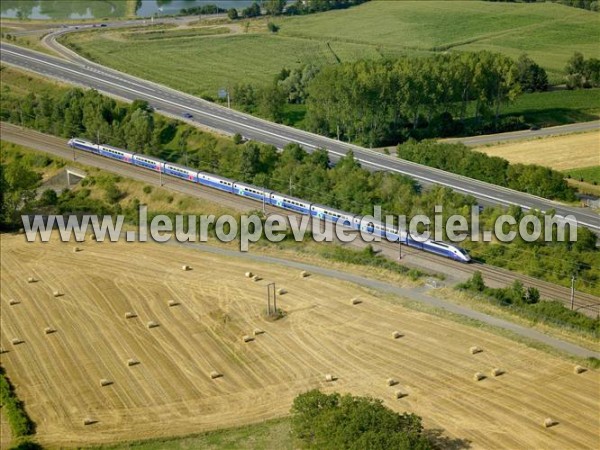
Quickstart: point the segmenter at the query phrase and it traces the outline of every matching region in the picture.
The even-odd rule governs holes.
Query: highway
[[[280,149],[290,142],[299,143],[308,151],[318,148],[326,148],[334,161],[351,150],[364,167],[373,170],[386,170],[410,176],[425,184],[435,183],[449,187],[460,193],[472,195],[483,203],[491,203],[505,205],[516,204],[526,210],[534,208],[544,211],[554,209],[559,216],[573,215],[579,223],[600,233],[600,217],[592,211],[563,205],[552,201],[406,161],[361,147],[286,126],[274,123],[214,104],[170,88],[91,63],[81,59],[70,61],[13,45],[2,43],[0,47],[0,62],[86,88],[93,88],[108,95],[129,101],[136,99],[146,100],[161,113],[180,118],[182,113],[187,112],[193,115],[193,119],[184,119],[190,123],[230,135],[239,133],[247,138],[274,145]]]

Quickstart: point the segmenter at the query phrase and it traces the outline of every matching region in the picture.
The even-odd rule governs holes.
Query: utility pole
[[[399,237],[398,241],[399,247],[399,253],[398,260],[400,261],[402,258],[402,253],[401,240],[400,231],[398,231],[398,235]]]
[[[575,280],[575,276],[572,276],[571,283],[571,310],[575,309],[574,308],[574,297],[575,289],[574,284]]]

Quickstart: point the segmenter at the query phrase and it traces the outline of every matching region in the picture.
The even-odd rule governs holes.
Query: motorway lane
[[[297,142],[310,151],[316,148],[326,148],[334,161],[351,150],[364,167],[374,170],[386,170],[408,175],[426,184],[435,183],[448,186],[461,193],[472,195],[483,202],[506,205],[515,204],[527,209],[554,210],[561,216],[573,215],[579,223],[600,233],[600,217],[593,211],[566,206],[555,202],[406,161],[387,155],[383,155],[367,149],[289,127],[273,123],[214,104],[169,88],[90,63],[86,65],[82,62],[76,63],[4,43],[0,47],[0,58],[3,62],[53,78],[81,86],[93,88],[110,95],[130,101],[137,98],[144,99],[163,113],[177,117],[186,111],[194,115],[188,122],[228,134],[239,133],[248,138],[274,145],[280,149],[290,142]]]

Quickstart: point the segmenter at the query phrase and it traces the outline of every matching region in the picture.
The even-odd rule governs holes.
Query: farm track
[[[9,350],[0,357],[37,426],[40,443],[57,447],[176,435],[250,423],[287,414],[294,396],[312,387],[378,397],[397,412],[410,411],[424,416],[426,427],[442,429],[450,438],[470,440],[474,448],[598,448],[598,371],[574,375],[572,363],[488,332],[403,307],[395,301],[373,296],[370,289],[316,274],[301,279],[298,269],[212,254],[179,246],[133,243],[99,243],[88,240],[78,245],[83,251],[74,254],[72,245],[53,240],[45,245],[25,243],[19,235],[2,235],[0,307],[2,311],[0,345]],[[265,291],[269,281],[289,291],[278,299],[287,316],[275,322],[264,319]],[[266,333],[245,344],[241,337],[259,327]],[[560,424],[545,430],[540,423],[549,416]],[[255,283],[243,276],[249,269],[264,279]],[[488,376],[494,366],[507,371],[500,377]],[[476,383],[471,376],[479,370],[489,377]],[[212,370],[223,372],[223,377],[212,381],[207,374]],[[467,349],[476,344],[485,350],[472,356]],[[99,420],[95,425],[83,426],[84,416]],[[409,394],[399,401],[393,397],[396,389]],[[325,372],[339,378],[333,383],[324,382]],[[141,364],[128,368],[126,359],[137,358]],[[387,377],[399,380],[397,387],[386,386]],[[111,379],[113,385],[100,387],[99,378]],[[138,318],[124,319],[125,311],[136,311]],[[404,336],[396,340],[391,337],[392,330],[400,330]],[[53,326],[58,332],[45,336],[45,326]],[[20,337],[26,342],[13,347],[11,338]],[[149,319],[158,322],[158,328],[147,329]],[[168,307],[170,298],[180,301],[179,306]],[[192,271],[181,271],[181,264],[190,264]],[[39,281],[27,284],[27,276],[33,276]],[[53,290],[60,290],[64,295],[55,299]],[[12,297],[22,302],[9,307]],[[350,305],[355,296],[363,303]]]
[[[481,271],[486,282],[490,281],[497,286],[508,286],[518,279],[526,286],[536,287],[544,298],[559,300],[570,307],[570,289],[500,268],[478,263],[467,265],[403,246],[401,251],[410,260],[403,263],[421,268],[431,265],[436,267],[435,270],[465,281],[477,270]],[[73,158],[73,151],[66,146],[66,140],[9,124],[1,121],[0,130],[3,140],[26,146],[58,156],[68,160]],[[261,209],[261,204],[255,201],[196,185],[170,177],[163,177],[163,182],[165,187],[185,194],[209,200],[222,205],[246,212]],[[152,184],[157,184],[158,176],[143,169],[109,160],[99,156],[76,151],[77,162],[95,167]],[[600,298],[588,293],[576,291],[574,305],[576,309],[592,317],[597,317],[600,312]],[[398,254],[398,248],[396,244],[383,241],[375,245],[383,248],[385,256],[394,259]],[[285,210],[267,206],[266,213],[280,213]],[[356,239],[353,245],[363,247],[365,243]],[[284,212],[289,215],[296,215],[288,211]]]

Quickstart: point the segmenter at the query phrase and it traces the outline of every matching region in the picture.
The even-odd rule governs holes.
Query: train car
[[[267,203],[270,203],[270,200],[272,191],[268,190],[264,188],[255,186],[248,184],[239,182],[235,182],[233,186],[233,193],[237,195],[245,197],[249,197],[255,200]]]
[[[314,204],[310,206],[311,216],[336,223],[341,221],[342,225],[350,227],[355,228],[355,215],[342,211],[331,208],[323,205]]]
[[[443,242],[431,240],[427,240],[423,242],[416,241],[416,240],[409,237],[407,240],[407,245],[432,253],[465,263],[470,262],[471,258],[465,250],[457,246]]]
[[[193,182],[198,182],[198,171],[182,166],[177,165],[169,163],[164,163],[164,173],[168,175],[174,176],[179,178]]]
[[[129,163],[132,163],[132,159],[135,154],[131,152],[107,145],[101,144],[99,147],[99,153],[103,156]]]
[[[233,193],[233,186],[235,182],[232,180],[207,173],[203,172],[198,172],[198,183],[199,183],[208,187],[219,189],[225,191],[229,193]]]
[[[310,211],[311,203],[304,200],[292,197],[287,196],[277,193],[271,193],[270,203],[275,206],[297,212],[303,214],[309,215]]]
[[[164,172],[164,166],[165,162],[158,159],[138,154],[133,155],[133,164],[142,167],[159,172]]]
[[[364,232],[367,232],[375,235],[392,242],[398,242],[400,234],[396,228],[389,226],[382,222],[374,221],[367,222],[365,219],[361,220],[361,225],[360,229]]]
[[[82,139],[77,138],[73,138],[68,141],[68,145],[76,148],[81,150],[88,151],[95,153],[99,153],[99,146],[90,141]]]

